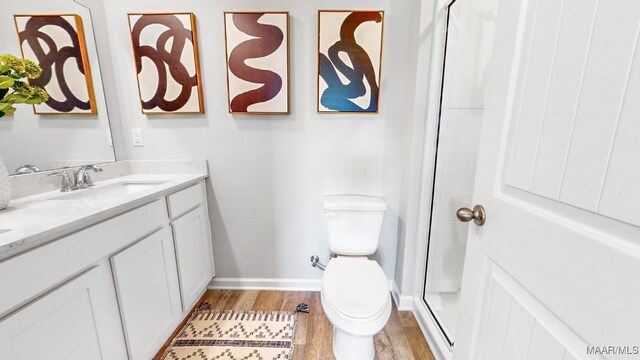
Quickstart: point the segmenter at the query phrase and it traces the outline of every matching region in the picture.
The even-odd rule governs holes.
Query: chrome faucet
[[[85,165],[74,171],[75,185],[73,186],[77,189],[81,189],[89,187],[94,186],[93,180],[91,178],[89,172],[90,170],[96,172],[101,172],[102,168],[92,165]]]
[[[42,171],[39,168],[33,165],[26,164],[19,167],[15,170],[15,174],[18,175],[34,173]]]
[[[60,192],[68,192],[72,191],[76,189],[67,171],[62,171],[58,172],[54,172],[47,175],[50,176],[60,176],[61,178],[61,187]]]

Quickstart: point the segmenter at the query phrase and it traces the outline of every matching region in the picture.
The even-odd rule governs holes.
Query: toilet
[[[390,316],[392,306],[388,279],[377,261],[369,260],[367,256],[374,254],[378,247],[380,232],[387,204],[384,198],[357,195],[323,196],[323,204],[327,238],[330,250],[336,257],[327,264],[322,281],[321,302],[326,315],[333,326],[333,352],[337,360],[370,360],[375,358],[375,350],[373,336],[384,327]]]

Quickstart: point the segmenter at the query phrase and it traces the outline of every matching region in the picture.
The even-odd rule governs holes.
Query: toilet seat
[[[321,294],[321,301],[323,309],[327,317],[334,327],[334,354],[348,352],[356,339],[362,339],[367,344],[372,343],[363,347],[368,350],[361,353],[373,352],[372,337],[384,327],[390,315],[392,306],[388,282],[384,273],[377,263],[364,257],[339,257],[330,261],[324,273]],[[347,346],[340,339],[349,338]],[[342,356],[349,360],[352,356]],[[337,348],[335,344],[343,344]],[[365,358],[369,358],[368,354]]]
[[[390,300],[390,292],[387,278],[378,263],[365,257],[337,257],[329,262],[324,273],[322,288],[323,296],[330,304],[333,309],[345,317],[356,320],[360,319],[364,320],[378,317],[385,309]]]

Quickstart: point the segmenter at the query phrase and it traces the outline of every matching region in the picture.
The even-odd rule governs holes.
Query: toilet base
[[[333,353],[337,360],[373,360],[375,357],[375,350],[373,336],[356,336],[343,331],[334,326],[333,331]]]

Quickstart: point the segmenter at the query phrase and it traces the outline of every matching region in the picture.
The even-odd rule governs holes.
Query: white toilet
[[[333,326],[333,352],[337,360],[374,360],[375,354],[373,336],[384,327],[390,315],[392,306],[388,280],[378,263],[367,258],[377,250],[384,215],[387,205],[384,199],[377,197],[351,195],[347,196],[324,196],[323,203],[329,249],[338,257],[329,261],[323,276],[321,298],[323,309]]]

